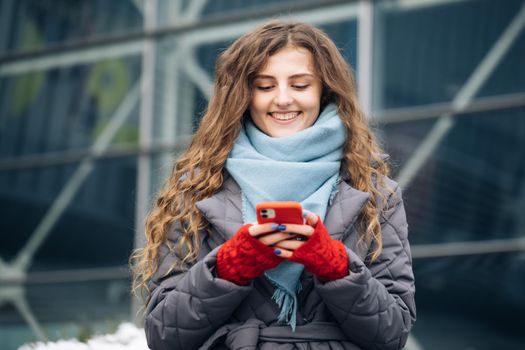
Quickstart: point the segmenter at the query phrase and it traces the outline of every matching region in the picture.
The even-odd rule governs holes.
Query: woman
[[[360,110],[350,69],[334,44],[322,31],[307,24],[272,21],[237,39],[217,60],[214,96],[188,149],[178,160],[147,221],[147,245],[134,255],[135,287],[146,289],[148,298],[145,326],[149,346],[153,349],[398,349],[403,347],[415,319],[414,286],[405,212],[399,187],[388,176],[388,168]],[[276,223],[255,224],[256,203],[270,201],[300,201],[305,210],[305,224]]]

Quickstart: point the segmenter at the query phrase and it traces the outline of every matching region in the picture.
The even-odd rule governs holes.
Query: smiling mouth
[[[274,119],[275,119],[279,121],[289,121],[294,119],[298,117],[301,113],[302,112],[295,111],[293,112],[288,112],[284,113],[280,112],[272,112],[267,114]]]

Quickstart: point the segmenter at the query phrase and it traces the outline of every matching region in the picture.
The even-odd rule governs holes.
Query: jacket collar
[[[238,229],[243,224],[242,213],[242,200],[240,187],[228,173],[224,170],[223,174],[224,178],[220,190],[211,196],[200,201],[196,202],[196,206],[205,218],[215,229],[224,240],[228,240]]]

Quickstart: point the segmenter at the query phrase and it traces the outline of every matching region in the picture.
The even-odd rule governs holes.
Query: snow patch
[[[80,342],[76,339],[64,340],[59,340],[55,342],[39,342],[26,344],[20,347],[18,350],[147,350],[148,348],[145,336],[144,329],[137,328],[133,323],[122,323],[114,334],[99,335],[89,339],[86,343]]]

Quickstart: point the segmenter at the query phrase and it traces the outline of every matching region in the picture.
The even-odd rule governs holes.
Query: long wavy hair
[[[182,232],[176,244],[180,265],[191,264],[198,256],[201,235],[206,232],[207,224],[194,203],[215,194],[222,187],[224,165],[238,135],[250,104],[253,77],[263,68],[269,57],[288,46],[307,49],[311,53],[317,74],[321,78],[323,87],[321,105],[332,102],[337,105],[339,115],[347,129],[348,137],[345,144],[341,171],[348,175],[350,184],[357,189],[371,194],[370,199],[365,205],[358,220],[361,239],[373,245],[371,260],[377,259],[382,249],[380,218],[386,197],[382,188],[384,176],[389,174],[389,167],[381,157],[381,150],[373,136],[357,99],[355,82],[349,66],[333,42],[322,30],[305,23],[273,20],[240,37],[218,57],[216,64],[214,92],[199,127],[186,151],[176,160],[171,173],[160,192],[146,222],[146,243],[144,247],[135,251],[131,258],[131,263],[134,274],[134,291],[140,290],[149,297],[148,283],[156,272],[159,264],[159,248],[167,242],[167,232],[171,225],[177,224]]]

